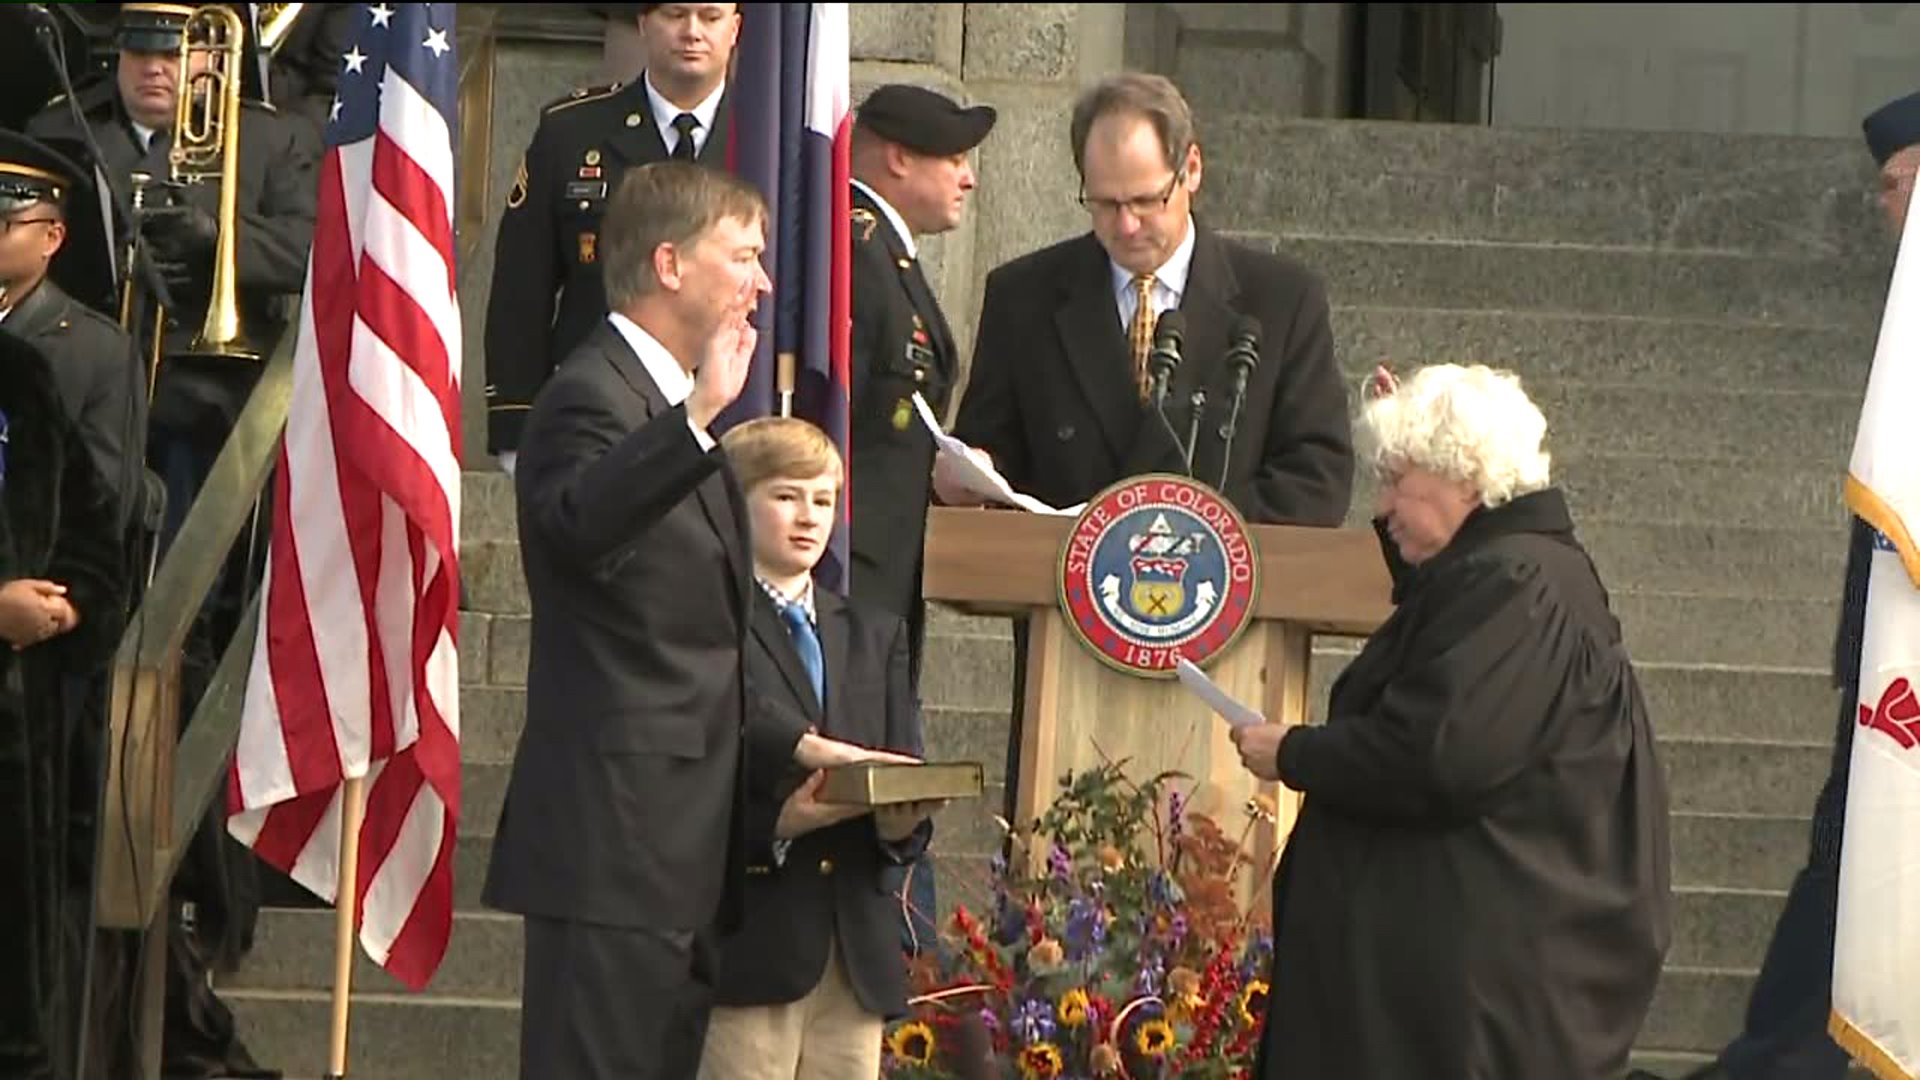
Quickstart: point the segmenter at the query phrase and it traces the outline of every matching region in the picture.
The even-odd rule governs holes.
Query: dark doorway
[[[1427,122],[1483,124],[1487,121],[1492,62],[1499,50],[1500,26],[1495,4],[1355,3],[1352,114],[1359,118]]]

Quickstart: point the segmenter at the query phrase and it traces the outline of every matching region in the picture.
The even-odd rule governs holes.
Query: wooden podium
[[[1292,826],[1298,797],[1278,785],[1261,783],[1245,770],[1229,737],[1230,727],[1171,675],[1153,677],[1120,670],[1083,643],[1062,610],[1062,548],[1075,529],[1076,518],[1008,510],[933,507],[928,518],[924,595],[973,615],[1029,616],[1023,701],[1019,711],[1020,767],[1014,785],[1015,827],[1025,829],[1053,802],[1061,775],[1129,758],[1128,773],[1142,779],[1169,769],[1194,778],[1190,809],[1211,816],[1230,835],[1237,835],[1248,799],[1260,792],[1275,800],[1277,821],[1256,827],[1251,845],[1256,860],[1270,861]],[[1273,719],[1306,722],[1311,637],[1315,632],[1365,637],[1391,612],[1389,577],[1376,538],[1370,530],[1249,525],[1259,575],[1251,620],[1238,637],[1200,665],[1227,693]],[[1029,850],[1036,863],[1047,853]]]

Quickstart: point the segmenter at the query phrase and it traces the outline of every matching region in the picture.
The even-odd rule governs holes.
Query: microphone
[[[1158,409],[1162,408],[1175,370],[1181,363],[1185,329],[1183,313],[1176,309],[1169,309],[1158,317],[1155,328],[1153,345],[1146,362],[1151,379],[1151,398]]]
[[[1227,418],[1219,430],[1223,443],[1222,461],[1219,488],[1224,491],[1231,460],[1232,445],[1251,373],[1258,362],[1262,331],[1260,322],[1252,316],[1242,314],[1236,318],[1231,332],[1230,343],[1225,360],[1231,379],[1231,392]]]
[[[1150,399],[1153,409],[1186,465],[1187,474],[1191,476],[1191,442],[1183,443],[1167,414],[1165,402],[1175,370],[1181,363],[1185,329],[1184,315],[1176,309],[1169,309],[1159,315],[1155,325],[1154,342],[1146,363],[1151,378]]]

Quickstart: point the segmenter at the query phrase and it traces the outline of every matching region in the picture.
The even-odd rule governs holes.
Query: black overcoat
[[[1333,686],[1327,723],[1290,731],[1278,751],[1281,778],[1306,797],[1274,885],[1275,953],[1261,1076],[1267,1080],[1616,1080],[1648,1010],[1670,938],[1668,798],[1648,711],[1604,587],[1576,538],[1562,495],[1550,489],[1474,514],[1441,553],[1410,570],[1388,548],[1398,607]]]

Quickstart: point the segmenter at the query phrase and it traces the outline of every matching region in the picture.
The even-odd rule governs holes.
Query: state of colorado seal
[[[1153,474],[1127,479],[1089,500],[1062,547],[1059,582],[1062,609],[1083,643],[1109,666],[1143,677],[1171,677],[1180,657],[1198,665],[1230,644],[1251,620],[1258,584],[1255,553],[1243,519],[1217,492],[1198,482],[1173,474]]]

